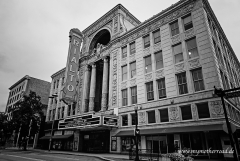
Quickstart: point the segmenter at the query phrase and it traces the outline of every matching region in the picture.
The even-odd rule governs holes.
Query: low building
[[[49,101],[57,105],[60,98],[66,105],[48,106],[47,118],[48,122],[58,118],[58,127],[54,133],[53,137],[69,137],[73,132],[73,151],[92,152],[127,153],[130,147],[135,144],[134,130],[136,125],[135,114],[135,107],[137,107],[138,125],[140,136],[138,143],[139,149],[147,149],[154,152],[167,153],[185,149],[198,150],[224,150],[230,147],[229,137],[224,131],[225,121],[223,107],[220,98],[213,96],[214,86],[228,89],[240,86],[240,76],[236,73],[240,73],[240,64],[208,1],[204,0],[181,0],[142,23],[120,4],[115,7],[81,32],[77,29],[71,29],[70,34],[70,44],[65,75],[65,83],[60,92],[56,93],[59,97]],[[240,127],[240,119],[239,99],[224,99],[231,124],[235,127]],[[231,153],[208,153],[198,154],[206,158],[214,158],[233,157]],[[59,107],[64,107],[64,118],[57,117]],[[82,46],[80,51],[81,42]]]

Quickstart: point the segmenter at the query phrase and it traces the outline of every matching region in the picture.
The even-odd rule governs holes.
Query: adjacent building
[[[47,113],[46,121],[50,123],[56,123],[52,120],[57,120],[58,127],[52,126],[53,132],[53,139],[59,140],[58,144],[53,144],[55,148],[63,149],[72,146],[72,150],[86,152],[96,152],[127,153],[130,147],[134,144],[134,131],[136,122],[134,108],[138,106],[138,126],[141,136],[138,142],[139,149],[149,149],[155,152],[170,153],[178,149],[209,150],[225,150],[231,145],[228,136],[224,131],[225,123],[223,108],[220,98],[213,95],[214,86],[226,89],[239,87],[240,83],[239,79],[240,64],[227,38],[207,0],[181,0],[142,23],[120,4],[116,6],[81,32],[77,29],[71,29],[70,34],[70,44],[67,63],[67,67],[54,74],[51,86],[51,90]],[[240,126],[240,119],[239,98],[225,99],[227,107],[227,113],[232,124],[236,128]],[[207,158],[213,158],[232,157],[232,154],[209,153],[202,153],[201,156]],[[47,132],[45,137],[49,140],[51,133]],[[237,137],[235,132],[235,142]],[[81,42],[82,46],[80,51]]]

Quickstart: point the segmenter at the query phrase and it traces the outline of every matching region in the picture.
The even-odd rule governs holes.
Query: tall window
[[[148,116],[148,121],[149,125],[151,123],[156,123],[155,115],[155,111],[149,111],[147,112]]]
[[[127,46],[123,46],[125,47],[122,47],[122,58],[128,57],[127,56]]]
[[[62,109],[62,113],[61,116],[62,114],[61,118],[64,118],[64,113],[65,107],[63,105]]]
[[[148,73],[152,71],[152,66],[151,55],[150,55],[146,57],[145,58],[145,73]]]
[[[132,115],[131,113],[131,119],[132,125],[136,125],[136,120],[135,116],[136,116],[134,112]]]
[[[127,80],[127,65],[123,66],[122,67],[122,81]]]
[[[179,107],[181,108],[182,120],[191,120],[192,118],[191,106],[190,105],[186,105],[186,106]]]
[[[132,62],[130,65],[131,74],[130,72],[131,75],[131,79],[132,78],[136,75],[136,62]]]
[[[71,114],[71,105],[68,105],[67,117],[68,116],[72,115]]]
[[[53,89],[55,89],[56,81],[55,82],[54,80]]]
[[[196,70],[192,70],[192,76],[194,84],[194,87],[195,91],[199,91],[204,90],[204,84],[203,80],[202,71],[201,69],[194,69]]]
[[[183,22],[185,31],[189,29],[193,28],[192,17],[191,19],[191,14],[189,14],[189,15],[183,18]]]
[[[144,44],[144,48],[146,48],[150,46],[150,38],[148,34],[147,36],[143,37]]]
[[[184,94],[188,93],[187,82],[186,77],[186,73],[185,72],[183,73],[177,74],[178,85],[179,89],[179,94]]]
[[[123,89],[125,90],[122,90],[122,106],[126,106],[128,104],[128,100],[127,97],[128,99],[127,93],[127,89]]]
[[[52,118],[52,120],[55,120],[55,113],[56,109],[53,109]]]
[[[76,104],[74,102],[72,105],[72,115],[75,115],[76,113]]]
[[[193,58],[198,56],[198,51],[196,42],[196,38],[194,38],[186,41],[188,53],[189,59]]]
[[[62,86],[64,84],[65,78],[64,76],[62,79]]]
[[[59,79],[58,81],[57,79],[56,88],[58,88],[59,83]]]
[[[133,87],[131,87],[131,102],[132,104],[136,104],[137,102],[137,86]]]
[[[155,53],[156,69],[160,69],[163,68],[163,60],[162,51],[159,51]]]
[[[182,46],[183,45],[179,44],[174,46],[173,47],[173,52],[175,60],[175,63],[178,63],[183,61],[184,59],[183,60]]]
[[[164,109],[161,109],[159,110],[160,114],[160,122],[169,122],[168,112],[168,108]]]
[[[203,103],[197,104],[197,108],[199,119],[208,118],[210,118],[210,114],[209,109],[207,101],[206,103]]]
[[[58,113],[57,118],[60,119],[60,116],[61,108],[58,108]]]
[[[122,126],[128,126],[128,115],[122,115]]]
[[[179,30],[178,21],[176,21],[170,24],[170,25],[172,36],[174,36],[178,34],[179,34]]]
[[[166,91],[165,82],[165,78],[161,78],[163,79],[159,79],[157,82],[158,86],[159,100],[161,98],[165,98],[166,96]]]
[[[135,53],[136,51],[135,46],[135,42],[132,42],[130,45],[130,55]]]
[[[154,100],[154,93],[153,86],[153,82],[149,82],[147,83],[146,83],[147,97],[148,102],[149,101]]]
[[[153,32],[154,44],[155,44],[161,41],[160,33],[160,29],[157,30]]]

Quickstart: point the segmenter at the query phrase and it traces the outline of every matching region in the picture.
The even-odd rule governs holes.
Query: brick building
[[[168,153],[175,151],[176,147],[180,149],[206,150],[210,148],[218,151],[230,147],[228,135],[222,130],[225,122],[223,110],[220,98],[214,97],[213,92],[214,86],[226,89],[239,87],[239,80],[240,64],[210,5],[207,0],[181,0],[142,23],[120,4],[115,7],[81,32],[75,28],[70,31],[70,45],[65,75],[66,83],[62,89],[63,95],[59,95],[60,99],[75,109],[75,113],[67,110],[65,105],[64,117],[56,117],[57,106],[48,107],[47,121],[59,120],[57,133],[64,139],[64,131],[73,131],[73,151],[96,152],[127,153],[131,144],[135,144],[134,139],[135,120],[134,107],[138,106],[138,125],[141,136],[138,143],[140,149],[149,149],[155,152]],[[235,127],[239,127],[240,119],[239,99],[226,99],[227,109],[230,121]],[[205,153],[201,156],[207,158],[213,158],[232,157],[232,154]],[[78,69],[74,69],[74,65],[81,42],[82,46],[79,56]],[[73,92],[68,98],[64,93]],[[73,81],[78,82],[72,86]]]

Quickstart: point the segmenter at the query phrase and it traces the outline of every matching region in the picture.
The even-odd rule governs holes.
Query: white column
[[[84,83],[84,87],[82,88],[84,88],[83,95],[83,111],[81,112],[88,112],[89,103],[89,99],[90,85],[90,75],[91,77],[90,73],[90,69],[88,65],[87,65],[85,69]]]
[[[102,94],[101,107],[101,111],[106,111],[108,103],[108,72],[109,74],[108,69],[108,59],[106,58],[104,58],[104,64],[103,75],[102,90]]]
[[[94,111],[94,104],[95,98],[96,84],[96,66],[94,63],[92,66],[91,81],[90,91],[89,106],[89,112]]]

